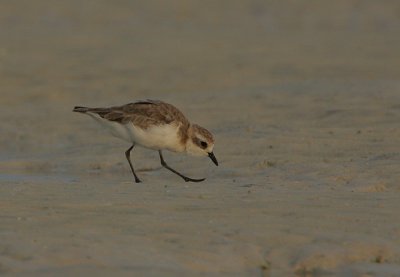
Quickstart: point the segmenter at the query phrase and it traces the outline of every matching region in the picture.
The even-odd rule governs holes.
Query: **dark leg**
[[[185,176],[168,166],[166,162],[164,161],[161,150],[159,150],[159,154],[162,166],[166,168],[176,174],[182,178],[187,182],[191,181],[192,182],[200,182],[205,180],[205,178],[201,179],[193,179]]]
[[[130,152],[133,148],[135,145],[134,143],[125,153],[125,155],[128,161],[132,172],[134,176],[135,180],[136,183],[140,183],[141,182],[140,180],[135,173],[135,172],[130,159]]]

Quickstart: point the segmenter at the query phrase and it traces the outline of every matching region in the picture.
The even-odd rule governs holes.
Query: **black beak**
[[[218,166],[218,162],[213,152],[209,152],[211,153],[208,153],[208,155],[212,161],[213,161],[216,166]]]

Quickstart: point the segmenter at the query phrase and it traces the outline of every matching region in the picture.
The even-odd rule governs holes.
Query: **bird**
[[[208,156],[215,165],[219,165],[213,151],[215,141],[211,132],[204,128],[196,124],[192,124],[179,109],[171,104],[158,100],[142,100],[123,105],[104,108],[92,108],[80,106],[74,106],[73,112],[83,113],[90,116],[104,127],[110,131],[112,135],[132,144],[125,152],[125,156],[128,162],[136,184],[141,182],[134,169],[130,156],[132,150],[135,146],[139,146],[158,151],[160,161],[162,166],[180,177],[187,182],[203,182],[205,178],[198,179],[187,177],[169,166],[164,159],[162,152],[164,150],[168,150],[173,152],[184,153],[195,156]]]

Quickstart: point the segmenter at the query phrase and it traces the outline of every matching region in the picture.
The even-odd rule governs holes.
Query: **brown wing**
[[[185,116],[176,108],[172,105],[161,101],[149,100],[145,101],[140,101],[116,107],[106,108],[94,108],[87,110],[90,112],[96,113],[103,118],[111,121],[115,121],[124,124],[131,121],[137,126],[145,129],[152,125],[159,125],[168,124],[175,122],[185,128],[188,128],[189,123]]]

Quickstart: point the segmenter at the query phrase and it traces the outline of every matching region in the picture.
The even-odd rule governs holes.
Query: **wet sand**
[[[0,164],[0,274],[18,276],[125,275],[136,276],[400,276],[400,126],[399,4],[394,2],[338,1],[334,3],[285,1],[224,1],[220,2],[184,1],[113,1],[72,1],[54,4],[51,0],[0,3],[0,81],[1,85]],[[171,166],[194,178],[208,177],[204,183],[186,183],[160,166],[156,151],[135,148],[132,158],[143,183],[135,184],[124,156],[129,145],[112,137],[89,118],[71,112],[74,105],[101,106],[118,105],[145,98],[165,100],[177,106],[194,122],[210,129],[216,136],[215,153],[221,165],[217,168],[207,159],[164,153]]]

